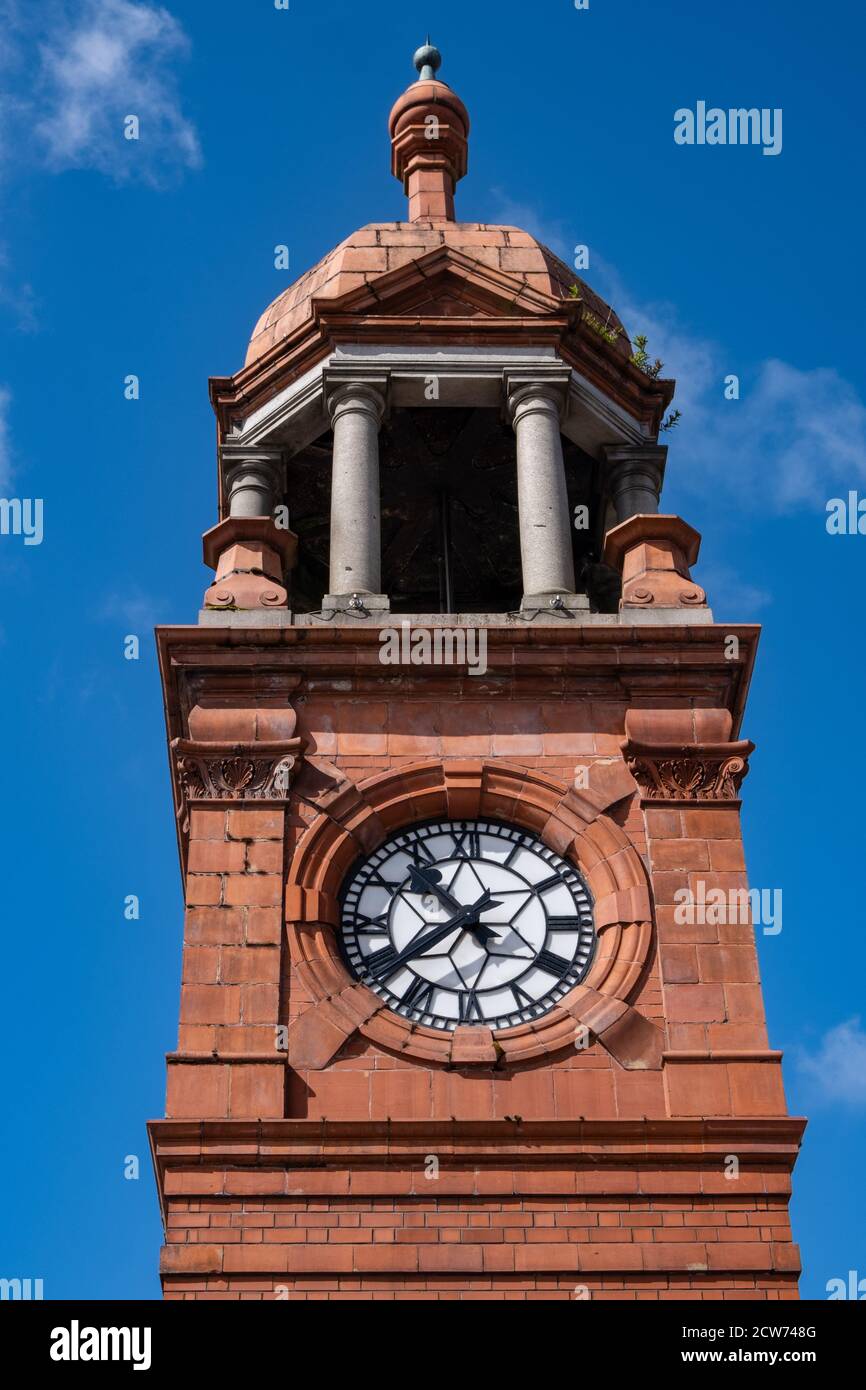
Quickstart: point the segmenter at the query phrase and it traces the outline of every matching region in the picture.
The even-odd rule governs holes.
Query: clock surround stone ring
[[[637,849],[618,822],[606,814],[608,807],[637,791],[625,764],[605,764],[595,790],[577,791],[548,774],[497,761],[458,760],[409,764],[356,784],[347,780],[323,796],[318,814],[300,840],[288,869],[285,922],[294,970],[300,972],[314,1005],[290,1025],[289,1059],[303,1057],[307,1066],[323,1065],[353,1032],[397,1054],[448,1064],[484,1065],[527,1062],[574,1045],[577,1028],[587,1029],[626,1066],[660,1066],[660,1032],[627,1003],[644,972],[653,946],[653,923],[646,870]],[[402,1016],[349,970],[340,942],[341,898],[353,869],[399,830],[435,820],[491,819],[528,831],[571,864],[583,878],[593,900],[597,941],[588,973],[542,1017],[509,1027],[459,1026],[454,1030],[432,1027]]]

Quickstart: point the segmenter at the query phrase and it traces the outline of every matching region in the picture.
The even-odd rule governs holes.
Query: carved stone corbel
[[[284,804],[288,798],[292,780],[304,749],[304,740],[297,738],[279,741],[260,741],[253,743],[238,743],[203,741],[175,738],[171,746],[180,800],[179,819],[185,832],[188,826],[189,803],[222,805],[228,802],[254,802],[257,807],[271,803]]]
[[[624,745],[623,752],[628,768],[638,785],[644,801],[726,801],[738,799],[740,786],[748,771],[748,758],[755,746],[747,740],[734,743],[693,745],[645,746],[629,742]]]

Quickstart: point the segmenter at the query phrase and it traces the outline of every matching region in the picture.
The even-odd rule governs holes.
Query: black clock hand
[[[432,894],[438,898],[442,905],[455,912],[462,911],[464,905],[458,902],[441,884],[441,875],[438,870],[426,870],[414,865],[409,868],[409,875],[412,891],[421,894]]]
[[[393,953],[393,948],[387,947],[368,958],[367,965],[371,972],[384,979],[385,973],[389,975],[402,964],[424,953],[452,933],[457,928],[472,930],[472,919],[488,908],[502,905],[491,898],[488,888],[475,904],[461,909],[455,917],[438,926],[421,939],[416,938],[403,952]],[[377,963],[377,956],[384,958]]]
[[[414,865],[409,868],[409,877],[412,891],[420,894],[431,893],[438,898],[442,905],[456,912],[463,912],[463,907],[440,883],[441,875],[438,870],[432,869],[425,870],[418,866]],[[478,922],[473,925],[466,926],[472,933],[478,944],[486,946],[489,940],[497,938],[497,933],[487,926]]]

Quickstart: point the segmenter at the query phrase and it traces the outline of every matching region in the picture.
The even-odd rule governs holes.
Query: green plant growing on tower
[[[630,361],[652,379],[657,379],[664,367],[664,363],[658,358],[652,361],[647,351],[648,337],[643,334],[636,336],[634,341],[635,349],[631,356]]]

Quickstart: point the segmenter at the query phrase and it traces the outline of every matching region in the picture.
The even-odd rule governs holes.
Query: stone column
[[[282,456],[280,450],[267,448],[244,450],[225,445],[222,451],[227,507],[227,515],[233,518],[271,517],[280,499],[282,482]]]
[[[282,450],[265,446],[259,448],[228,444],[219,451],[222,474],[223,520],[203,536],[205,563],[216,570],[216,579],[204,595],[205,612],[265,609],[286,609],[288,605],[287,574],[296,561],[297,539],[285,526],[276,526],[274,512],[284,495],[284,466]],[[220,612],[219,622],[226,621]]]
[[[570,519],[560,430],[563,395],[561,387],[553,383],[520,385],[509,397],[508,406],[516,437],[519,522],[524,595],[522,606],[526,608],[585,606],[574,593],[575,583]]]
[[[388,607],[387,597],[381,593],[381,546],[379,462],[379,431],[386,404],[383,384],[350,381],[339,384],[327,398],[334,438],[331,495],[329,592],[323,600],[323,608],[386,611]]]
[[[609,446],[604,451],[608,467],[608,484],[614,503],[618,524],[635,515],[653,515],[659,512],[660,497],[668,447],[648,444],[633,446]]]

